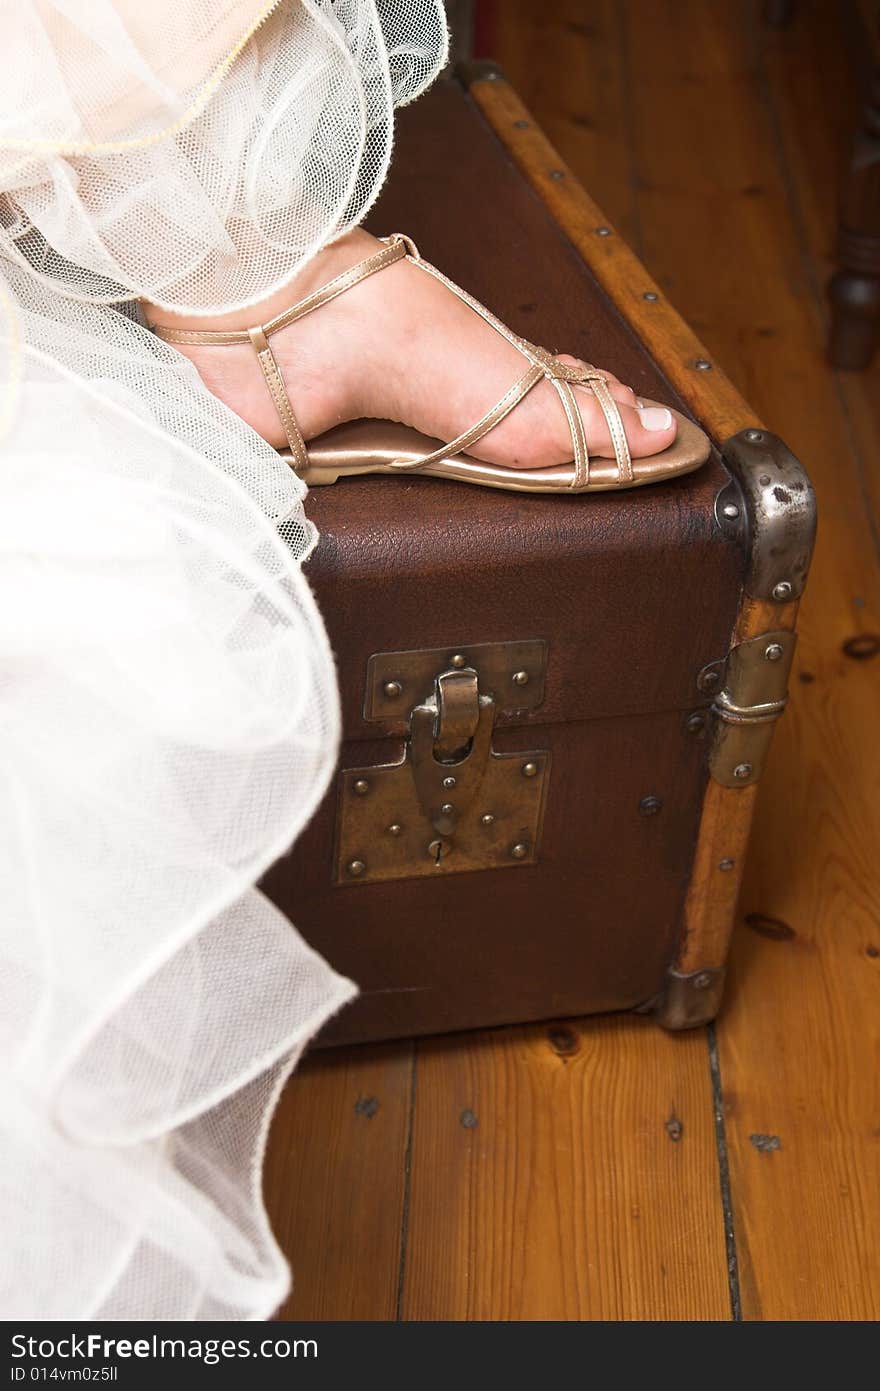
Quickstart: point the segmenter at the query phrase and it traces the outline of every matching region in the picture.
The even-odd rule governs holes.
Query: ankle
[[[292,279],[263,299],[247,306],[219,313],[205,315],[184,311],[176,312],[143,300],[143,307],[148,323],[158,326],[211,331],[238,330],[265,323],[317,289],[345,269],[370,255],[377,245],[377,239],[360,228],[355,228],[344,236],[320,249]]]

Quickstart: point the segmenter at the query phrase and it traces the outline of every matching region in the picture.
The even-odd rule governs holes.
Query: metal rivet
[[[533,762],[526,762],[522,767],[522,775],[527,778],[532,778],[536,776],[538,772],[538,766]]]
[[[356,779],[353,785],[353,789],[356,795],[363,796],[367,794],[369,790],[369,782],[365,779]]]
[[[697,711],[688,716],[685,727],[689,733],[699,733],[704,729],[705,723],[705,716]]]
[[[565,177],[564,171],[560,170],[551,170],[550,173],[550,178],[555,181],[559,181]]]
[[[384,683],[383,690],[384,695],[391,700],[401,695],[403,688],[402,683],[397,680],[390,680]]]
[[[495,819],[494,814],[486,812],[481,817],[481,824],[488,827],[494,823]]]
[[[514,125],[516,129],[525,129],[529,128],[529,123],[527,120],[521,119],[515,122]]]
[[[447,817],[453,815],[455,809],[452,803],[446,803],[441,806],[440,810],[441,814]]]
[[[347,872],[353,877],[359,877],[363,875],[366,870],[366,866],[365,862],[359,859],[354,859],[347,864]]]
[[[447,776],[442,781],[443,788],[448,789],[453,789],[456,785],[456,778],[453,776]]]
[[[718,869],[723,872],[727,872],[733,869],[735,861],[730,858],[725,858],[720,861],[718,865]]]
[[[513,674],[512,681],[518,686],[524,686],[530,681],[529,673],[525,670],[519,670]]]
[[[721,683],[721,673],[717,668],[707,667],[699,675],[697,679],[698,688],[703,692],[710,693],[718,689]]]
[[[739,508],[736,504],[730,503],[724,506],[722,510],[724,517],[732,520],[737,518],[739,515]]]
[[[790,582],[786,581],[781,581],[774,586],[772,592],[772,597],[777,601],[783,601],[790,598],[792,594],[792,586]]]
[[[700,990],[708,988],[712,983],[713,976],[708,972],[701,972],[692,977],[692,983],[694,988]]]
[[[712,366],[711,362],[704,358],[699,358],[695,360],[694,365],[695,369],[699,371],[704,371],[711,370]]]
[[[466,665],[466,658],[461,654],[453,654],[450,659],[450,664],[453,668],[460,669]]]
[[[658,814],[662,807],[662,799],[654,795],[650,795],[643,798],[639,804],[639,811],[642,816],[652,816]]]
[[[595,229],[598,236],[605,237],[612,235],[610,227],[605,226],[600,226]]]
[[[393,836],[399,836],[402,831],[402,826],[398,823],[392,823],[387,829],[389,834]]]
[[[759,484],[763,487],[768,487],[771,483],[771,478],[768,474],[764,474],[759,477]]]
[[[526,857],[528,853],[528,846],[524,843],[517,843],[511,847],[510,854],[515,859],[522,859]]]
[[[745,431],[745,439],[752,443],[759,443],[764,439],[764,435],[762,431],[754,428],[752,428]]]
[[[741,763],[736,766],[733,771],[733,776],[738,780],[742,781],[748,779],[751,775],[753,771],[753,766],[748,763]]]
[[[656,302],[659,298],[658,292],[649,291],[643,293],[643,299],[648,302]]]
[[[765,659],[772,662],[776,662],[782,658],[784,654],[784,650],[782,645],[778,643],[771,643],[765,650],[764,655]]]

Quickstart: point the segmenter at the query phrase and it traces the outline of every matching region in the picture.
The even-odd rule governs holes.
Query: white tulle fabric
[[[390,157],[393,106],[418,94],[446,58],[440,0],[289,0],[270,6],[239,0],[16,0],[0,6],[5,58],[0,104],[0,801],[0,1306],[5,1318],[262,1318],[274,1311],[288,1287],[287,1265],[270,1232],[261,1197],[261,1162],[274,1099],[309,1036],[354,993],[252,886],[293,840],[323,795],[335,761],[339,725],[332,655],[301,567],[316,539],[302,507],[303,488],[274,452],[204,389],[191,366],[114,304],[140,295],[198,313],[260,299],[292,275],[316,248],[358,221],[379,189]]]

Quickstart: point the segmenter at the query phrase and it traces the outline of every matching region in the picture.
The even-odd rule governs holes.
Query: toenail
[[[655,431],[668,429],[672,424],[672,415],[669,409],[657,407],[648,407],[640,410],[640,418],[642,426],[648,430]]]

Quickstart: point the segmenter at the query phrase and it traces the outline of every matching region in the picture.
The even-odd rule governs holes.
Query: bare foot
[[[451,440],[478,420],[526,370],[523,357],[441,283],[407,260],[401,260],[277,333],[270,340],[303,435],[307,441],[344,422],[364,418],[391,420],[406,424],[433,438]],[[510,467],[546,467],[571,460],[571,436],[558,396],[549,382],[540,382],[516,409],[469,450],[477,458]],[[179,346],[196,367],[208,388],[274,446],[283,447],[287,441],[252,347],[246,344],[227,346]],[[152,305],[145,306],[150,324],[179,328],[240,329],[263,323],[378,249],[381,243],[360,228],[320,252],[286,288],[254,307],[210,318],[173,314]],[[606,372],[611,391],[618,402],[632,455],[641,459],[665,449],[676,436],[674,417],[664,408],[640,408],[633,391]],[[614,457],[603,412],[591,392],[576,390],[590,453]]]

